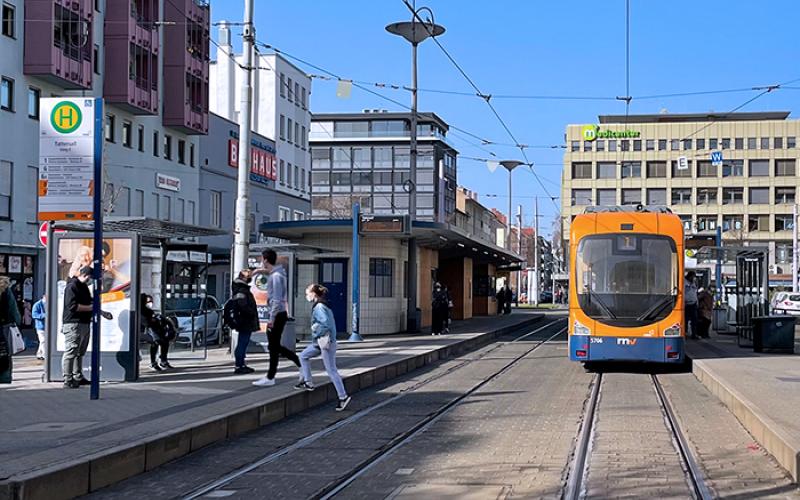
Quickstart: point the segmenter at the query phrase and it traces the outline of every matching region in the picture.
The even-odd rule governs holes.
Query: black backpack
[[[235,299],[232,298],[226,302],[223,309],[223,326],[238,331],[241,320],[241,312],[237,306]]]

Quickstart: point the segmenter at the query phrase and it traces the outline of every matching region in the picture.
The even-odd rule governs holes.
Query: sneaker
[[[339,400],[335,410],[338,412],[344,411],[351,400],[351,396],[348,396],[343,399]]]
[[[243,367],[246,372],[246,373],[251,374],[249,373],[254,373],[256,370],[250,367],[245,365],[244,367]]]
[[[160,363],[160,367],[163,369],[173,369],[173,366],[168,363],[170,362],[166,361],[161,361]]]
[[[79,385],[75,380],[71,379],[69,380],[65,380],[63,384],[63,388],[68,389],[74,389],[79,388]]]
[[[294,386],[294,389],[299,390],[312,391],[316,388],[312,385],[304,381],[299,383]]]
[[[79,387],[80,386],[87,386],[91,385],[91,383],[88,379],[82,378],[76,381]]]
[[[251,368],[246,366],[241,366],[243,367],[239,367],[235,368],[234,373],[235,374],[239,375],[244,374],[249,374],[255,372],[255,370]]]
[[[274,386],[276,383],[274,379],[270,379],[265,376],[253,382],[252,381],[252,385],[262,387]]]
[[[152,363],[150,366],[150,367],[153,371],[160,372],[164,370],[156,363]]]

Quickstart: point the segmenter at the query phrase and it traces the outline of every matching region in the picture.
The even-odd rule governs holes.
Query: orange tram
[[[683,227],[679,217],[664,207],[646,207],[639,205],[616,207],[589,207],[572,221],[570,237],[569,322],[569,355],[571,360],[587,363],[601,361],[637,361],[663,363],[682,363],[684,358],[683,256],[684,238]]]

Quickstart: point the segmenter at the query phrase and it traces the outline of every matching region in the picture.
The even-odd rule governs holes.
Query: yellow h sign
[[[56,131],[63,134],[68,134],[73,132],[78,129],[82,120],[82,113],[79,107],[73,103],[68,101],[64,101],[53,107],[50,118],[51,124]]]

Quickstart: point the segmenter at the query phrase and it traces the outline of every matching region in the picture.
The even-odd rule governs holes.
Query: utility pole
[[[538,200],[537,196],[534,200],[534,227],[535,225],[534,234],[534,287],[533,302],[534,306],[538,306],[539,302],[539,246],[538,242],[539,236],[539,223]]]
[[[243,64],[244,76],[242,80],[241,99],[239,122],[238,174],[235,225],[235,236],[232,279],[235,279],[239,272],[248,266],[250,229],[249,224],[249,176],[251,164],[251,137],[253,80],[253,49],[255,37],[255,29],[253,23],[253,0],[244,0],[243,51]]]
[[[524,257],[522,245],[522,207],[521,203],[518,207],[518,212],[517,216],[518,224],[518,233],[517,237],[518,241],[518,253]],[[522,262],[520,262],[520,268],[517,272],[517,301],[516,303],[519,307],[519,299],[521,295],[522,291],[522,280],[521,282],[522,274]]]

